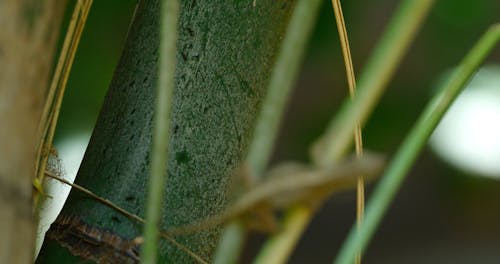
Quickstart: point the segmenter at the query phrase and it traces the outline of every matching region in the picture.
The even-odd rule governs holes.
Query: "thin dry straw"
[[[351,98],[354,97],[356,86],[355,76],[349,42],[341,5],[340,0],[332,0],[333,7],[338,31],[343,55],[349,89]],[[357,185],[357,197],[356,216],[358,227],[362,224],[364,212],[364,176],[359,174]],[[362,132],[359,122],[357,122],[354,131],[355,150],[357,157],[361,157],[363,155]],[[356,263],[361,263],[361,248],[356,257]]]

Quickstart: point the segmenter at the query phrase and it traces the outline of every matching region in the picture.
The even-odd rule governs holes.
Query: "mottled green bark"
[[[190,1],[181,1],[175,96],[173,105],[168,178],[162,228],[187,224],[218,213],[227,205],[226,192],[230,175],[244,157],[257,110],[267,84],[276,53],[280,46],[285,27],[294,2],[289,0],[261,1],[242,0],[238,1]],[[138,215],[144,215],[145,191],[150,156],[154,85],[157,79],[159,9],[158,0],[144,0],[139,6],[123,53],[77,178],[77,183],[86,187]],[[63,214],[77,216],[90,225],[109,230],[126,238],[133,238],[141,234],[141,227],[114,211],[72,190],[69,200],[63,210]],[[210,260],[218,238],[219,229],[176,238],[204,259]],[[160,247],[161,262],[186,263],[193,262],[189,256],[163,241]],[[38,262],[48,262],[57,256],[57,263],[64,263],[62,255],[68,256],[55,241],[47,241]]]

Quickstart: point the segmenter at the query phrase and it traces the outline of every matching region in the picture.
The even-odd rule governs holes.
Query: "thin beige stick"
[[[343,15],[340,0],[332,0],[333,7],[338,31],[343,55],[349,89],[351,99],[355,94],[355,89],[356,83],[348,38]],[[359,174],[357,185],[357,200],[356,215],[358,228],[362,225],[364,212],[364,176]],[[357,157],[361,157],[363,155],[362,136],[361,128],[358,122],[354,130],[355,149]],[[357,264],[361,263],[361,258],[362,252],[357,252],[356,261]]]
[[[60,177],[49,171],[46,171],[45,173],[47,177],[54,179],[72,187],[73,188],[83,193],[96,200],[100,203],[106,206],[115,210],[121,214],[131,219],[144,224],[145,220],[142,218],[132,213],[131,213],[110,201],[106,199],[101,197],[89,190],[77,184],[72,183],[63,178]],[[165,232],[161,232],[160,235],[167,240],[184,252],[200,263],[208,263],[189,249],[176,241]]]

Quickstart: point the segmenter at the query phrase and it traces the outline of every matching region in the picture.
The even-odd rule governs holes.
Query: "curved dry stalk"
[[[355,75],[347,32],[345,24],[340,0],[332,0],[333,7],[342,50],[346,72],[350,95],[352,99],[355,95],[356,85]],[[357,185],[356,218],[358,227],[362,225],[363,220],[365,199],[364,180],[364,176],[359,174]],[[358,158],[363,155],[362,130],[359,122],[357,122],[354,129],[354,133],[355,152]],[[361,263],[361,248],[356,257],[356,263]]]

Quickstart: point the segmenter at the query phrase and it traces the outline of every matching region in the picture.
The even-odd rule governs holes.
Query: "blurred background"
[[[470,85],[460,102],[439,129],[412,169],[365,254],[364,263],[500,263],[500,120],[500,47],[487,59],[486,66]],[[396,151],[441,80],[464,56],[489,25],[500,21],[500,0],[438,0],[380,103],[363,130],[365,148],[386,154],[388,158]],[[136,0],[94,1],[75,60],[63,104],[55,142],[68,174],[75,174],[96,120],[104,97],[120,55]],[[325,1],[318,23],[286,114],[275,152],[273,161],[292,160],[308,161],[308,147],[324,130],[326,125],[348,93],[345,74],[333,12],[329,1]],[[290,263],[330,263],[355,219],[355,192],[336,194],[319,212],[292,257]],[[358,76],[399,1],[391,0],[363,1],[342,1],[356,74]],[[245,257],[247,261],[256,252],[260,237],[252,235]]]

